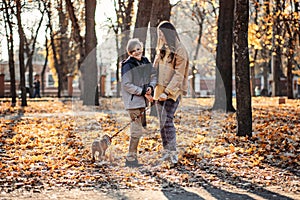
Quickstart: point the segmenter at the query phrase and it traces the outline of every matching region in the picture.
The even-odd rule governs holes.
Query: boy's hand
[[[152,103],[153,101],[153,97],[149,94],[145,94],[145,98],[146,97],[148,101]]]

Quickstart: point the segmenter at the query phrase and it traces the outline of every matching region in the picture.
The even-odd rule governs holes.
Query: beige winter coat
[[[154,67],[157,68],[158,76],[158,80],[157,85],[155,89],[154,95],[154,99],[157,100],[160,95],[164,92],[169,93],[168,97],[176,101],[181,94],[185,95],[187,94],[188,86],[189,61],[187,50],[181,43],[179,43],[175,52],[174,58],[171,63],[169,57],[170,52],[168,49],[164,58],[162,60],[158,54],[154,62]]]

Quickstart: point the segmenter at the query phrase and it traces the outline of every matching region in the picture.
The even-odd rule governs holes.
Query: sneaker
[[[165,150],[167,149],[163,150],[161,159],[160,159],[162,163],[167,162],[170,168],[175,168],[177,166],[178,160],[178,156],[177,151],[175,151]]]
[[[161,161],[168,161],[170,158],[170,151],[168,150],[163,150],[162,154]]]
[[[177,163],[178,161],[178,156],[177,151],[164,150],[162,153],[161,161],[169,161],[173,163]]]
[[[178,162],[178,156],[177,151],[170,151],[170,160],[172,164],[177,164]]]
[[[177,166],[178,160],[178,156],[177,151],[170,151],[170,168],[175,168]]]
[[[138,163],[138,160],[136,159],[132,161],[130,161],[126,159],[125,166],[128,167],[135,168],[143,166],[143,164]]]

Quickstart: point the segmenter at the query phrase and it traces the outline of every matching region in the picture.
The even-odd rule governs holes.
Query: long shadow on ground
[[[161,190],[165,196],[167,198],[171,200],[180,200],[184,199],[185,200],[204,199],[196,193],[195,193],[185,190],[182,186],[177,183],[171,182],[165,178],[162,178],[156,175],[156,173],[146,169],[145,170],[141,170],[141,172],[152,177],[156,179],[156,181],[162,185],[162,189]],[[227,199],[227,198],[239,200],[241,199],[246,200],[253,200],[253,198],[247,195],[243,194],[234,193],[224,190],[223,190],[212,185],[205,180],[201,177],[197,180],[202,182],[202,186],[206,191],[210,193],[210,195],[218,199]],[[177,171],[180,172],[180,170]],[[185,172],[186,174],[186,169]]]
[[[292,199],[288,197],[281,194],[276,193],[266,189],[256,184],[243,180],[242,179],[241,177],[235,176],[230,172],[223,170],[219,169],[219,170],[212,171],[205,167],[201,166],[201,170],[205,171],[205,173],[211,174],[217,177],[222,181],[234,186],[237,188],[245,190],[250,193],[260,196],[266,199],[279,200],[292,200]],[[188,173],[192,177],[200,177],[200,181],[206,185],[209,185],[203,187],[213,196],[218,199],[226,199],[223,197],[226,197],[230,199],[252,199],[254,198],[248,196],[248,195],[234,194],[220,189],[213,186],[203,178],[200,174],[196,174],[193,172],[189,170],[187,170],[185,166],[179,166],[177,169],[178,172],[183,173]]]

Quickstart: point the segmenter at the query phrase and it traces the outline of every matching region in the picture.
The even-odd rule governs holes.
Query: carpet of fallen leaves
[[[1,192],[11,192],[17,190],[28,190],[36,192],[57,187],[74,188],[96,188],[100,190],[133,188],[138,189],[157,189],[171,187],[194,187],[208,185],[219,187],[237,188],[249,190],[271,187],[298,195],[300,190],[300,100],[286,100],[286,104],[278,104],[278,98],[269,98],[257,97],[252,100],[253,108],[253,135],[251,139],[235,136],[237,126],[235,113],[224,114],[210,109],[214,100],[210,98],[196,99],[184,98],[175,116],[175,121],[180,162],[176,168],[170,170],[167,163],[159,163],[162,148],[157,119],[147,113],[148,126],[139,146],[139,159],[144,166],[137,169],[128,168],[124,166],[125,156],[127,152],[129,139],[129,132],[127,128],[114,138],[108,150],[104,161],[91,162],[91,156],[90,147],[93,140],[107,134],[112,135],[130,122],[120,99],[114,98],[102,98],[99,107],[84,107],[79,100],[73,99],[62,100],[44,98],[38,101],[32,100],[28,102],[28,106],[23,108],[19,106],[12,108],[9,102],[1,101],[0,106],[0,188]]]

